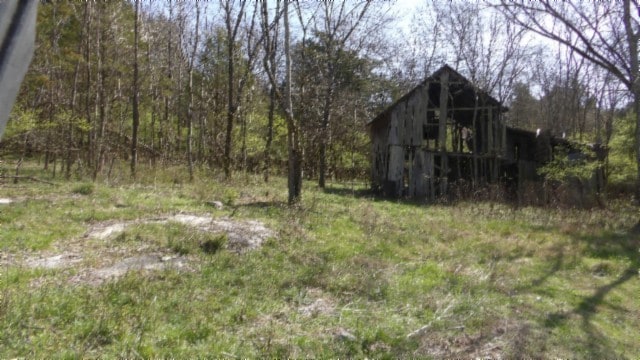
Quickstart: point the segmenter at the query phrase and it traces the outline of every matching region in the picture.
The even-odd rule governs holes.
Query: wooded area
[[[634,0],[607,3],[538,1],[426,2],[409,18],[396,3],[363,1],[313,2],[222,0],[214,2],[155,2],[133,1],[105,2],[42,2],[38,10],[36,51],[0,146],[3,156],[38,157],[53,176],[108,178],[115,162],[129,162],[131,176],[136,178],[136,165],[185,164],[184,170],[193,180],[195,167],[223,172],[228,179],[236,172],[262,173],[266,182],[272,174],[288,174],[290,203],[300,199],[303,178],[315,180],[321,188],[330,180],[359,179],[370,182],[372,151],[366,124],[435,70],[446,64],[508,108],[503,120],[510,128],[526,130],[547,129],[557,136],[581,143],[600,143],[610,154],[603,164],[608,179],[619,190],[633,190],[640,200],[640,85],[638,81],[638,50],[640,5]]]
[[[347,0],[82,1],[0,0],[0,353],[3,358],[367,358],[502,359],[539,358],[637,358],[640,351],[640,89],[638,51],[640,36],[640,0],[594,1],[572,0],[425,0],[421,1]]]

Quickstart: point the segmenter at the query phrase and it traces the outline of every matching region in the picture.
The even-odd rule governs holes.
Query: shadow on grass
[[[380,193],[367,188],[352,188],[347,185],[342,186],[333,186],[328,186],[323,189],[324,193],[334,195],[346,197],[352,197],[358,199],[365,199],[376,202],[384,202],[382,201],[393,202],[407,205],[418,206],[418,207],[427,205],[440,204],[444,205],[448,203],[440,201],[432,203],[428,203],[424,200],[415,199],[404,197],[394,197],[386,196]],[[449,205],[454,205],[454,203],[449,203]]]
[[[517,288],[518,292],[528,292],[538,290],[565,268],[571,268],[573,263],[581,257],[586,257],[603,261],[610,260],[624,261],[629,265],[611,281],[594,289],[593,293],[580,299],[572,309],[550,313],[544,318],[542,325],[547,329],[553,329],[562,327],[573,319],[579,319],[581,329],[585,336],[580,345],[590,357],[601,358],[624,358],[625,353],[617,349],[606,333],[598,329],[598,325],[594,323],[594,317],[604,303],[609,308],[621,313],[623,318],[629,311],[623,307],[616,307],[606,304],[607,297],[612,291],[638,276],[640,267],[640,237],[631,229],[626,232],[615,232],[597,231],[593,234],[570,234],[573,243],[579,246],[573,247],[582,250],[578,253],[567,253],[567,249],[562,246],[558,246],[553,250],[555,254],[544,262],[545,270],[528,284]],[[521,344],[513,347],[515,357],[521,357],[533,347],[544,345],[546,336],[543,331],[538,338],[534,336],[530,337]],[[541,231],[559,231],[552,227],[536,230]],[[515,342],[520,341],[518,335]]]
[[[545,283],[547,280],[561,269],[564,263],[565,254],[563,249],[559,246],[557,254],[554,257],[552,261],[553,265],[540,277],[534,280],[528,288],[535,288]]]
[[[639,251],[640,239],[632,230],[624,234],[605,233],[599,236],[595,235],[578,235],[573,237],[574,241],[587,243],[587,248],[584,255],[605,260],[613,258],[620,259],[627,258],[631,264],[614,280],[595,289],[594,294],[584,297],[571,311],[557,312],[547,315],[544,325],[548,328],[556,328],[572,317],[577,316],[581,318],[582,329],[588,338],[584,344],[590,356],[622,358],[622,354],[617,354],[614,348],[608,344],[607,336],[594,326],[593,317],[597,312],[599,307],[603,305],[608,294],[615,289],[630,280],[638,276],[638,272],[640,268],[640,255]],[[532,286],[541,285],[550,275],[559,270],[561,266],[554,266],[549,273],[534,282]]]
[[[288,203],[281,201],[277,201],[258,201],[244,202],[236,204],[229,206],[232,212],[228,215],[231,219],[236,216],[239,210],[244,209],[248,209],[261,211],[270,213],[274,211],[277,213],[289,208]]]
[[[357,198],[375,199],[385,199],[382,197],[377,195],[376,193],[369,189],[357,188],[353,188],[345,186],[340,187],[336,186],[326,187],[324,188],[324,192],[328,194],[336,195],[341,196],[349,196]]]
[[[426,198],[413,198],[406,195],[398,196],[392,196],[386,195],[379,191],[375,191],[368,187],[363,187],[362,183],[356,186],[352,186],[347,183],[335,183],[323,189],[324,193],[342,196],[347,196],[366,199],[378,202],[383,201],[394,202],[407,205],[411,205],[420,207],[434,205],[455,207],[462,203],[472,202],[479,203],[497,203],[511,206],[515,208],[517,204],[513,201],[506,199],[498,200],[480,196],[458,196],[450,194],[445,196],[440,196],[428,201]]]
[[[261,209],[273,207],[278,208],[284,208],[288,206],[287,202],[281,201],[256,201],[252,202],[240,203],[233,206],[236,207],[241,207],[256,208]]]

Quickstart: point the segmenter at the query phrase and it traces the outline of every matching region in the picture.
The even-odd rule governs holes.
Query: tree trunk
[[[171,99],[170,91],[173,84],[172,57],[172,51],[173,31],[172,33],[173,26],[169,26],[167,41],[167,73],[168,85],[165,85],[164,102],[164,111],[163,120],[159,127],[160,127],[159,141],[160,141],[159,147],[164,155],[164,159],[165,161],[170,154],[171,145],[169,144],[170,124],[169,116]],[[173,2],[169,0],[169,21],[173,23]]]
[[[275,90],[273,86],[271,86],[269,97],[268,120],[267,135],[264,154],[265,158],[264,171],[264,181],[269,182],[270,169],[271,165],[271,150],[273,138],[274,115],[275,107]]]
[[[265,70],[275,78],[276,59],[276,55],[278,40],[278,16],[280,1],[276,1],[276,15],[273,24],[273,36],[271,36],[271,32],[268,12],[266,3],[262,3],[262,18],[264,50],[264,54],[263,63]],[[264,154],[264,181],[269,183],[270,169],[271,171],[273,132],[276,101],[276,86],[271,80],[270,83],[268,115],[268,120],[266,140]]]
[[[288,6],[289,1],[284,0],[284,20],[285,42],[284,41],[286,64],[285,113],[287,118],[289,167],[288,172],[288,203],[292,205],[300,202],[301,198],[302,176],[299,131],[293,115],[292,96],[291,91],[292,83],[292,68],[290,46],[290,36]]]
[[[66,166],[65,177],[68,181],[71,176],[70,170],[73,163],[73,141],[74,143],[73,132],[74,128],[73,123],[70,119],[67,128],[66,151]],[[76,102],[78,81],[79,75],[80,65],[80,61],[77,61],[74,70],[74,78],[72,90],[71,101],[70,109],[72,116],[75,116],[76,110]]]
[[[334,86],[334,81],[335,77],[333,73],[333,69],[330,69],[331,75],[330,73],[329,85],[326,92],[321,128],[320,147],[319,181],[318,184],[320,188],[325,188],[327,163],[327,149],[330,137],[329,130],[331,115],[331,109],[333,100]]]
[[[103,24],[101,19],[104,15],[104,11],[98,5],[99,13],[97,17],[99,20],[97,28],[96,48],[97,54],[97,92],[96,90],[98,113],[98,132],[95,137],[94,144],[97,148],[96,160],[94,165],[93,180],[95,181],[101,170],[104,156],[104,136],[106,128],[106,124],[105,111],[106,111],[104,86],[106,74],[103,64],[104,64],[105,48],[103,37]]]
[[[205,157],[204,150],[205,139],[207,135],[207,123],[206,118],[203,114],[205,98],[204,87],[201,82],[200,89],[200,96],[198,117],[199,129],[198,138],[197,155],[198,153],[197,159],[201,168]]]
[[[247,117],[249,116],[248,111],[243,111],[241,117],[241,160],[241,166],[242,170],[246,173],[247,169],[247,148],[246,144],[247,128]]]
[[[87,17],[85,25],[85,35],[86,33],[84,44],[85,47],[84,52],[84,59],[86,74],[86,88],[84,89],[85,93],[85,114],[87,123],[90,127],[87,136],[87,150],[85,156],[85,161],[89,169],[91,169],[94,156],[94,144],[93,140],[95,131],[92,117],[91,106],[91,79],[92,81],[90,55],[91,33],[90,29],[91,19],[91,2],[85,2],[85,10],[87,14]]]
[[[191,55],[189,61],[189,74],[188,92],[189,100],[187,122],[188,120],[187,129],[188,127],[187,140],[187,151],[188,163],[189,181],[193,181],[194,177],[193,162],[193,151],[192,147],[193,129],[194,98],[193,81],[193,68],[197,49],[198,37],[199,33],[198,31],[200,14],[200,10],[198,6],[198,2],[196,2],[196,12],[195,33],[195,37]]]
[[[135,180],[136,176],[137,154],[138,129],[139,125],[139,91],[138,76],[139,78],[138,59],[139,37],[138,31],[139,21],[139,0],[135,0],[134,38],[134,57],[133,86],[132,109],[133,115],[132,122],[131,157],[131,177]]]
[[[228,74],[229,78],[228,83],[228,96],[227,117],[225,137],[224,158],[224,172],[227,179],[231,178],[231,162],[232,140],[233,127],[234,123],[236,109],[233,100],[233,95],[234,88],[233,84],[234,70],[233,61],[230,59],[228,67]],[[229,55],[231,56],[233,52],[231,44],[230,46]]]
[[[225,3],[225,12],[226,16],[225,20],[227,32],[227,45],[228,69],[227,100],[227,112],[224,154],[224,172],[227,179],[231,178],[231,160],[233,127],[236,113],[236,104],[234,103],[235,81],[235,74],[234,57],[235,53],[234,49],[235,45],[235,37],[236,33],[232,27],[231,10],[230,0]],[[238,17],[242,16],[240,13]]]
[[[637,164],[637,174],[635,186],[635,202],[637,206],[640,206],[640,89],[636,89],[634,96],[634,103],[633,105],[635,113],[636,118],[635,139],[636,160]]]

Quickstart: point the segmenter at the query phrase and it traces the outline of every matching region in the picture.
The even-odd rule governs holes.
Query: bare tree
[[[440,39],[440,43],[448,49],[448,56],[454,67],[467,73],[472,83],[495,96],[499,101],[504,102],[511,94],[516,81],[521,77],[530,62],[531,58],[535,57],[535,48],[527,44],[524,37],[526,31],[496,15],[495,10],[478,2],[441,2],[434,4],[437,18],[441,20],[446,30],[439,35],[449,37]]]
[[[426,2],[420,10],[412,17],[411,26],[411,32],[402,36],[401,40],[405,40],[401,48],[391,54],[395,55],[402,50],[408,50],[410,54],[405,57],[405,62],[402,68],[408,73],[403,76],[409,78],[413,85],[420,81],[432,73],[437,65],[444,61],[445,54],[440,51],[444,43],[440,41],[442,37],[443,26],[442,25],[443,15],[441,11],[436,11],[437,3],[433,1],[431,2]]]
[[[342,55],[350,46],[355,47],[362,45],[362,41],[349,44],[357,28],[368,24],[366,17],[370,8],[371,1],[364,1],[352,3],[344,1],[340,2],[325,1],[318,3],[321,8],[320,15],[313,24],[314,34],[321,46],[326,52],[322,61],[324,65],[319,69],[324,79],[322,94],[322,113],[320,125],[319,143],[319,178],[318,183],[321,188],[325,187],[327,167],[327,149],[331,140],[330,125],[338,82],[337,73],[342,59]]]
[[[277,70],[276,56],[278,49],[279,25],[279,19],[281,15],[280,1],[275,2],[274,17],[272,21],[269,18],[269,12],[266,0],[261,3],[261,25],[263,36],[263,43],[264,51],[263,64],[265,71],[275,78],[276,68]],[[275,112],[276,100],[276,91],[277,87],[275,82],[269,82],[269,99],[267,131],[264,154],[264,181],[268,182],[270,173]]]
[[[227,178],[231,177],[231,164],[232,136],[233,128],[238,105],[235,101],[235,83],[236,79],[235,70],[236,41],[242,20],[245,15],[245,10],[246,0],[240,0],[237,11],[234,13],[234,9],[235,1],[229,0],[225,0],[220,3],[224,11],[224,18],[227,34],[228,78],[227,116],[226,131],[224,154],[224,171]]]
[[[139,39],[139,9],[140,5],[139,0],[135,0],[134,25],[134,43],[133,80],[132,113],[132,128],[131,151],[131,161],[130,165],[131,169],[131,176],[134,180],[136,177],[137,151],[139,120],[139,76],[138,61]]]
[[[279,100],[282,109],[284,113],[287,126],[288,172],[288,203],[291,205],[298,203],[301,199],[302,181],[302,160],[300,136],[300,125],[299,121],[295,119],[293,111],[292,94],[292,76],[291,45],[291,34],[289,20],[289,1],[284,0],[282,17],[284,29],[284,46],[285,66],[284,93],[278,86],[277,68],[274,64],[267,60],[262,61],[272,89]],[[263,3],[261,14],[262,19],[261,21],[263,37],[263,47],[266,52],[276,52],[276,47],[268,45],[273,42],[273,39],[271,30],[276,27],[280,17],[277,10],[273,20],[269,21],[269,13],[265,3]],[[276,9],[280,8],[280,0],[276,0]],[[265,60],[276,55],[268,54]]]
[[[94,165],[93,180],[95,181],[102,168],[103,163],[106,150],[105,147],[105,134],[107,122],[106,115],[106,107],[105,79],[107,72],[104,64],[105,60],[106,42],[104,38],[105,32],[103,29],[103,22],[108,19],[104,6],[97,6],[98,11],[96,15],[98,20],[97,27],[96,45],[97,67],[97,91],[96,91],[98,114],[98,131],[94,133],[94,144],[96,144],[97,153],[96,156],[97,158]]]
[[[499,7],[505,16],[512,22],[534,33],[557,42],[574,51],[611,74],[626,87],[633,100],[633,104],[636,117],[635,144],[637,171],[635,190],[635,201],[640,206],[640,101],[639,58],[638,49],[640,38],[640,5],[637,0],[625,0],[610,2],[593,2],[541,0],[537,1],[515,0],[500,0]]]
[[[200,9],[198,2],[195,2],[195,6],[196,18],[194,28],[194,37],[192,40],[192,46],[191,53],[189,57],[188,68],[188,74],[189,78],[188,83],[188,98],[187,121],[187,154],[188,164],[189,180],[192,181],[194,180],[192,140],[193,136],[194,110],[195,105],[194,102],[194,85],[193,76],[194,64],[197,52],[199,37],[199,31]]]
[[[540,59],[534,66],[534,77],[540,92],[539,108],[537,120],[534,127],[550,129],[554,133],[558,135],[563,134],[570,136],[582,137],[585,131],[588,108],[587,104],[591,91],[595,82],[588,68],[589,63],[574,52],[563,49],[557,49],[557,54],[546,59]]]
[[[291,73],[292,67],[290,45],[290,33],[288,1],[284,0],[284,47],[286,63],[285,78],[284,112],[287,120],[288,134],[288,149],[289,159],[288,182],[288,190],[289,192],[288,203],[293,204],[299,202],[301,197],[302,180],[299,125],[296,121],[293,114],[292,93],[291,95],[292,80]]]
[[[247,0],[221,0],[220,6],[223,8],[226,33],[228,63],[227,108],[226,134],[224,152],[224,171],[227,178],[231,177],[232,148],[233,142],[232,138],[234,123],[243,99],[245,87],[252,73],[261,40],[257,38],[255,32],[256,18],[259,12],[259,2],[254,2],[253,12],[248,16],[246,8]],[[241,41],[245,47],[244,63],[238,74],[235,62],[238,58],[238,43],[240,35],[244,37]],[[240,26],[245,24],[244,29]]]

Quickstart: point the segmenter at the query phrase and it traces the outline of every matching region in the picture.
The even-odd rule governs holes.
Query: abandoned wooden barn
[[[528,180],[535,180],[537,167],[551,159],[553,137],[547,132],[537,133],[506,127],[504,114],[508,109],[487,93],[477,88],[468,80],[446,64],[368,123],[372,144],[372,188],[389,196],[433,200],[448,193],[451,184],[464,182],[473,186],[504,181],[517,185]]]

